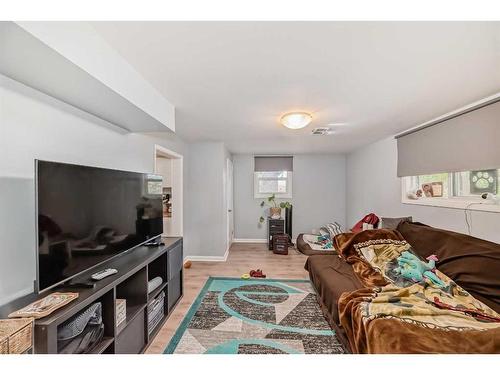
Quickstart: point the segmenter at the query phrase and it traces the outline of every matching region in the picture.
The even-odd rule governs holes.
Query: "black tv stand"
[[[156,238],[150,241],[145,243],[144,246],[149,247],[155,247],[163,245],[161,238]]]
[[[163,238],[164,246],[152,247],[141,246],[129,252],[105,262],[101,267],[118,269],[117,273],[98,281],[90,280],[91,275],[96,270],[90,270],[73,281],[90,281],[95,284],[95,288],[85,288],[75,285],[62,287],[57,291],[78,292],[80,297],[49,315],[34,322],[34,353],[58,354],[57,330],[59,326],[96,302],[100,302],[102,306],[102,318],[104,325],[104,336],[101,342],[92,350],[92,354],[108,353],[125,354],[134,354],[144,352],[158,332],[181,298],[183,293],[183,240],[179,237]],[[50,290],[39,294],[33,293],[0,307],[0,319],[11,313],[56,291]],[[148,326],[149,306],[164,294],[164,316],[157,325]],[[117,326],[116,321],[116,299],[126,299],[126,320]],[[148,294],[148,281],[156,277],[161,277],[164,282]]]
[[[85,289],[90,289],[95,288],[96,284],[95,282],[73,282],[69,281],[71,282],[64,283],[62,287],[65,289],[72,288]]]

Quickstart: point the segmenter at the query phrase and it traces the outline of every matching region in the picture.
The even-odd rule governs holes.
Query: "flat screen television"
[[[38,239],[37,250],[38,256],[37,279],[37,288],[39,292],[63,283],[96,266],[114,257],[160,236],[163,231],[162,204],[162,177],[157,175],[37,160],[35,164],[37,233]]]

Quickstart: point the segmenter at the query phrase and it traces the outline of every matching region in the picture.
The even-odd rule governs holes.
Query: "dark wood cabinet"
[[[284,219],[276,219],[268,218],[268,231],[267,229],[268,236],[267,234],[268,246],[269,250],[273,250],[273,235],[279,234],[283,234],[285,231],[285,223]]]

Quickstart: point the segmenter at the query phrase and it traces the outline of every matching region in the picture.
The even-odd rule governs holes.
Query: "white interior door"
[[[234,237],[234,219],[233,196],[233,163],[231,159],[227,159],[227,176],[226,180],[227,214],[227,240],[228,248],[230,247],[233,241]]]

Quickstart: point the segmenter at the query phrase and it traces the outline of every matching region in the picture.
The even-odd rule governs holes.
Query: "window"
[[[262,171],[258,172],[254,172],[254,198],[262,198],[267,197],[273,194],[278,198],[292,198],[292,172],[288,171]]]
[[[292,182],[293,160],[293,156],[254,156],[254,198],[263,198],[268,197],[274,194],[276,198],[292,198]]]
[[[449,194],[449,173],[442,173],[438,174],[415,176],[407,177],[408,181],[406,187],[407,185],[407,193],[415,192],[416,194],[419,189],[422,197],[440,197],[447,198]]]
[[[485,193],[500,194],[500,169],[485,169],[479,170],[469,171],[405,177],[402,178],[402,197],[403,203],[407,203],[448,207],[457,208],[467,208],[479,210],[494,211],[500,211],[500,206],[494,206],[493,202],[484,200],[480,197]]]

